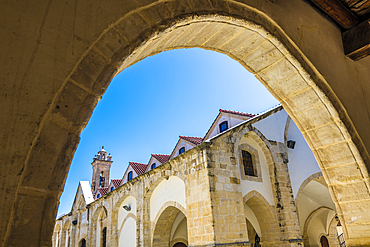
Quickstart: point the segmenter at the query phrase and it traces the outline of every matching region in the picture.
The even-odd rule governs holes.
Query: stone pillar
[[[280,240],[283,242],[278,246],[303,246],[303,242],[302,235],[300,230],[297,211],[292,190],[288,167],[288,151],[286,145],[278,142],[270,141],[271,146],[270,147],[273,154],[274,160],[274,164],[273,171],[274,175],[273,188],[275,191],[275,195],[276,213],[280,229]]]
[[[240,186],[240,180],[236,178],[237,168],[234,161],[233,165],[230,160],[230,155],[224,155],[217,151],[218,147],[212,146],[203,151],[203,159],[193,160],[189,171],[186,193],[187,202],[188,236],[189,246],[218,246],[218,245],[235,247],[240,246],[246,246],[250,245],[248,238],[241,191]]]
[[[76,222],[78,223],[75,225],[73,223],[73,221],[72,221],[71,228],[70,233],[69,231],[70,239],[70,245],[71,247],[73,246],[77,246],[76,233],[78,224],[80,224],[80,222]],[[77,215],[76,214],[75,218],[71,218],[73,219],[71,220],[77,220],[79,219]],[[67,244],[66,246],[62,246],[64,247],[68,246]],[[68,238],[65,240],[68,241]]]

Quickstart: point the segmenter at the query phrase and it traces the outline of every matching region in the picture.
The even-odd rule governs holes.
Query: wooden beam
[[[349,29],[357,25],[359,22],[355,16],[354,16],[350,10],[349,10],[337,0],[310,0],[327,14],[336,22],[342,27],[345,29]]]
[[[355,27],[342,33],[343,46],[345,55],[352,59],[356,61],[369,55],[370,55],[370,19],[368,19]]]

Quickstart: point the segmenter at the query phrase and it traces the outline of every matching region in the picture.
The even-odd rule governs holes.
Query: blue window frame
[[[226,121],[223,122],[219,124],[220,133],[221,133],[226,130],[228,129],[228,122]]]
[[[133,180],[132,179],[133,173],[131,170],[128,174],[128,178],[127,181]]]
[[[179,149],[179,154],[181,154],[185,152],[185,147],[183,147]]]
[[[151,166],[151,170],[155,168],[156,167],[156,163],[153,163]]]

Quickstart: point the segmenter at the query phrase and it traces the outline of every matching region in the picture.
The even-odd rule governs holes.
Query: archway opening
[[[169,246],[187,246],[188,242],[187,219],[183,212],[182,212],[177,208],[173,206],[168,206],[163,210],[155,223],[153,232],[152,247]]]
[[[249,241],[257,246],[260,245],[267,244],[279,241],[279,237],[280,233],[276,220],[272,212],[273,208],[265,202],[267,201],[262,199],[255,196],[253,196],[247,200],[244,206],[244,211],[246,218],[248,234]]]
[[[356,182],[362,181],[363,174],[367,174],[366,170],[360,172],[350,173],[345,177],[338,177],[339,171],[335,170],[340,166],[352,166],[347,169],[355,170],[363,165],[356,155],[358,152],[337,114],[333,106],[322,92],[316,85],[312,77],[307,74],[307,69],[311,73],[313,68],[309,68],[309,63],[301,64],[305,59],[297,61],[281,43],[260,27],[236,20],[229,20],[222,17],[207,19],[190,19],[177,23],[174,28],[167,33],[162,33],[158,36],[150,38],[143,46],[137,46],[137,50],[123,62],[118,70],[112,70],[110,63],[108,77],[113,76],[119,71],[150,55],[169,49],[184,47],[199,47],[223,52],[238,61],[247,69],[255,74],[263,83],[283,104],[285,108],[291,115],[304,135],[310,146],[314,151],[325,174],[325,168],[331,166],[331,172],[325,176],[339,182],[351,178]],[[345,188],[349,184],[337,183],[332,188],[343,194],[347,193]],[[225,27],[233,34],[231,40],[223,34],[221,30]],[[73,84],[85,83],[77,73],[73,78]],[[205,42],[200,42],[199,34],[209,36]],[[338,204],[338,207],[350,207],[351,202],[343,206]],[[211,32],[199,32],[207,27]],[[96,73],[103,73],[103,69],[109,69],[102,66],[102,70]],[[312,118],[313,112],[320,117]],[[217,37],[218,33],[222,36]],[[345,221],[343,216],[343,225]]]

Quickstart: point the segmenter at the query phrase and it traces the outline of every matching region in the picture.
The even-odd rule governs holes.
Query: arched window
[[[104,174],[102,171],[100,174],[100,180],[99,187],[104,187],[104,180],[105,182]]]
[[[104,227],[102,233],[102,247],[106,247],[106,239],[107,231],[107,227]]]
[[[113,185],[110,190],[111,191],[115,190],[114,189]]]
[[[133,176],[133,172],[131,170],[128,174],[128,176],[127,181],[128,181],[132,180]]]
[[[156,163],[153,163],[151,166],[151,170],[155,168],[156,167]]]
[[[225,121],[221,123],[220,122],[219,127],[220,133],[221,133],[228,129],[228,123],[229,122]]]
[[[256,176],[253,165],[252,155],[247,151],[246,150],[242,150],[242,155],[244,171],[245,175],[252,176]]]
[[[321,236],[320,241],[322,247],[329,247],[329,243],[327,238],[325,236]]]
[[[96,198],[100,198],[100,193],[99,195],[98,193]]]
[[[80,242],[79,247],[86,247],[86,240],[83,238]]]
[[[179,149],[179,154],[181,154],[185,152],[185,147],[183,147]]]

